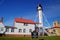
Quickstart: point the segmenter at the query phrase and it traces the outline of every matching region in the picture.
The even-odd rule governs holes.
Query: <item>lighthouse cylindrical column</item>
[[[39,29],[39,35],[42,36],[44,35],[43,24],[43,18],[42,7],[39,3],[38,6],[37,10],[38,9],[39,21],[39,27],[38,25]],[[42,34],[41,35],[41,33],[42,33]]]
[[[43,18],[42,11],[42,7],[39,3],[38,8],[38,9],[39,21],[40,25],[39,23],[39,27],[42,27],[43,25]]]

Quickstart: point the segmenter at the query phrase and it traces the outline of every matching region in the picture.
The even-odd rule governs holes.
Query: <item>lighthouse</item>
[[[37,7],[39,18],[38,17],[39,21],[39,27],[43,27],[43,17],[42,12],[42,8],[41,4],[38,4],[38,7]]]
[[[42,8],[41,4],[38,4],[37,11],[38,9],[38,14],[39,18],[38,16],[39,21],[39,25],[38,26],[39,30],[38,35],[40,36],[44,36],[44,32],[43,25],[43,17]],[[41,33],[42,33],[42,34],[41,35]]]

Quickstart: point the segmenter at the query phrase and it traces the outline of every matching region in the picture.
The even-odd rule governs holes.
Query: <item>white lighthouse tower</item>
[[[38,4],[38,8],[36,9],[38,9],[39,21],[39,27],[43,27],[43,17],[42,12],[42,8],[41,4]]]
[[[37,10],[38,9],[39,21],[39,26],[38,24],[39,32],[38,31],[39,35],[40,36],[44,36],[43,24],[43,19],[42,8],[41,4],[38,4]],[[42,34],[41,35],[41,33],[42,33]]]

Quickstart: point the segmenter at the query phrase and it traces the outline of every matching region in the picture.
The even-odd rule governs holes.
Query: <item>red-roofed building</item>
[[[60,36],[60,22],[56,21],[53,22],[53,27],[49,29],[48,28],[49,33],[53,36],[53,34],[56,36]]]
[[[14,27],[18,28],[15,30],[16,33],[20,35],[20,34],[24,36],[25,35],[30,35],[31,37],[31,32],[35,30],[35,25],[40,23],[36,22],[35,22],[31,20],[20,18],[15,18],[14,21]]]
[[[5,29],[5,34],[9,36],[9,35],[13,35],[18,36],[16,35],[21,36],[31,36],[31,32],[35,30],[35,28],[36,24],[40,24],[37,22],[35,22],[31,20],[20,18],[15,18],[14,21],[14,26],[5,26],[6,30]]]
[[[40,24],[37,22],[35,22],[31,20],[20,18],[15,18],[14,21],[14,26],[5,26],[5,28],[1,20],[0,25],[1,23],[0,27],[1,25],[1,29],[5,30],[3,31],[5,32],[1,31],[0,29],[0,33],[3,32],[1,33],[6,33],[4,34],[9,36],[11,35],[15,36],[13,35],[18,36],[16,35],[21,36],[31,36],[31,32],[35,30],[36,24]],[[4,28],[5,29],[3,29],[3,28]]]

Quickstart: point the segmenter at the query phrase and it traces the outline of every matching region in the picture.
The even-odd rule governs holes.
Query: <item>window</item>
[[[6,32],[9,32],[9,28],[6,28]]]
[[[29,32],[32,32],[32,29],[29,29]]]
[[[2,31],[5,29],[1,28],[1,32]]]
[[[19,32],[22,32],[22,29],[19,29]]]
[[[28,26],[28,24],[24,23],[24,26]]]
[[[53,34],[53,32],[50,33]]]
[[[23,29],[24,34],[26,31],[26,29]]]
[[[14,29],[12,27],[11,32],[14,32]]]
[[[43,32],[43,28],[38,29],[41,31],[39,32]]]
[[[55,32],[56,32],[54,28],[53,30]]]

